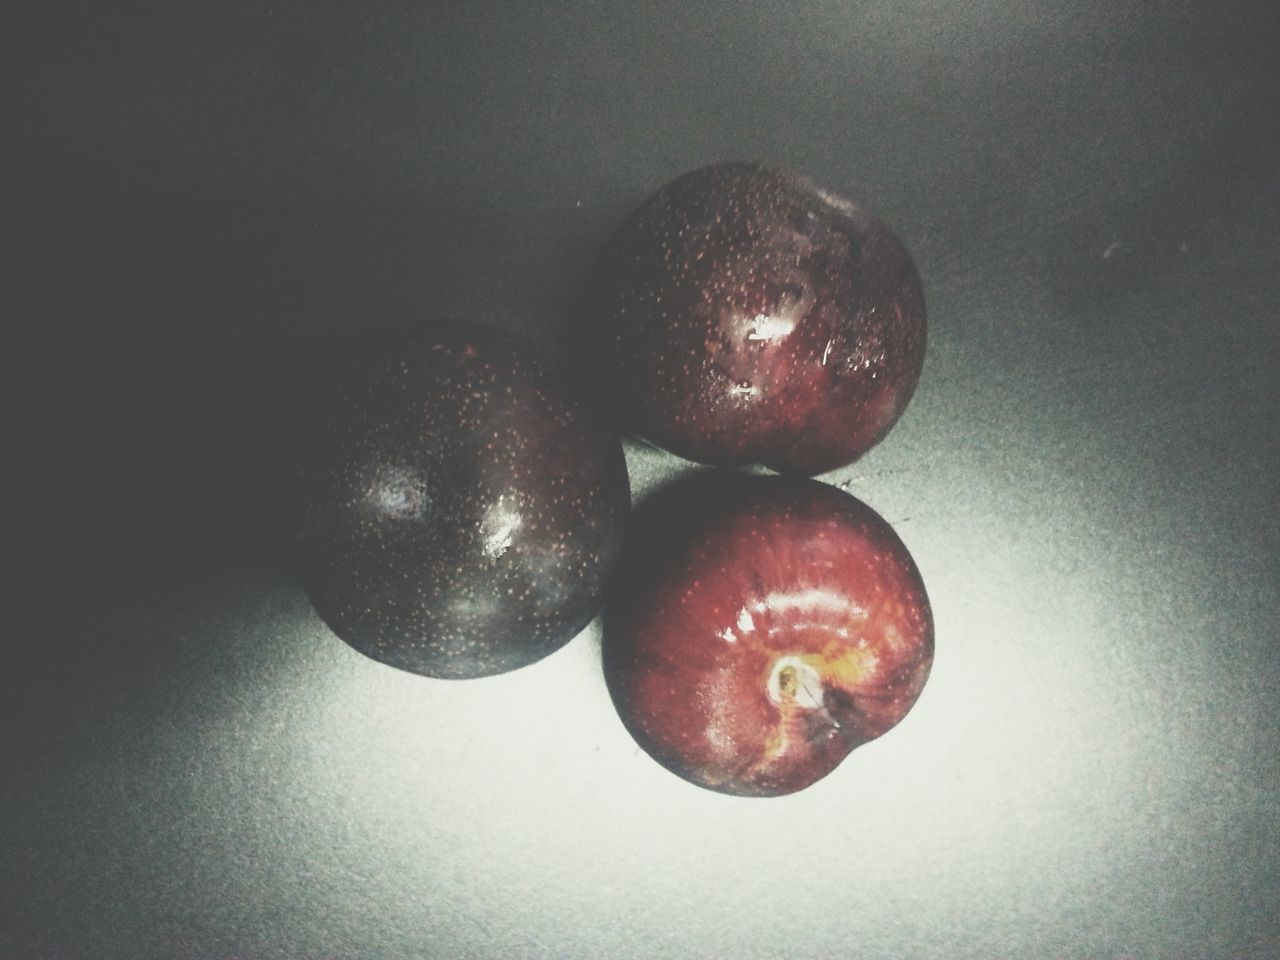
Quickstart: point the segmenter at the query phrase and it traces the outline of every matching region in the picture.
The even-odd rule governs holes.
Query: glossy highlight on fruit
[[[443,325],[431,329],[393,334],[364,350],[326,383],[301,446],[292,542],[303,584],[316,610],[338,636],[368,656],[401,669],[440,678],[479,677],[509,671],[539,660],[571,640],[596,614],[631,504],[621,443],[594,408],[522,337],[487,327]]]
[[[736,161],[710,166],[685,174],[653,194],[614,233],[600,262],[594,308],[623,426],[649,442],[693,461],[718,465],[761,464],[783,473],[813,475],[851,463],[884,437],[901,416],[917,385],[925,356],[926,322],[922,284],[909,253],[888,227],[857,204],[823,190],[793,172]]]
[[[932,665],[934,641],[931,609],[920,574],[902,541],[879,515],[853,496],[811,479],[715,474],[696,476],[663,492],[636,513],[634,534],[620,562],[605,618],[604,667],[609,689],[624,723],[643,748],[669,770],[696,784],[733,795],[774,796],[801,790],[827,775],[855,748],[886,733],[906,715],[922,692]]]

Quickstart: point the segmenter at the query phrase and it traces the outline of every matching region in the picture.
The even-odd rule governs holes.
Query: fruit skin
[[[762,464],[782,473],[814,475],[851,463],[886,435],[905,410],[919,379],[925,354],[926,314],[922,284],[909,253],[887,226],[859,206],[823,190],[794,173],[751,163],[733,162],[701,168],[676,179],[645,200],[612,236],[597,270],[592,314],[603,327],[600,337],[615,377],[619,414],[627,430],[688,460],[717,465]]]
[[[469,678],[506,672],[539,660],[571,640],[596,615],[630,508],[629,486],[621,443],[595,408],[523,338],[488,327],[443,325],[430,330],[396,333],[371,346],[327,382],[301,448],[293,521],[293,545],[303,583],[318,613],[340,637],[367,656],[405,670],[440,678]]]
[[[610,692],[623,721],[640,745],[669,770],[696,784],[732,795],[775,796],[803,789],[832,771],[852,749],[884,734],[909,712],[926,684],[934,652],[933,616],[921,577],[907,549],[888,524],[868,506],[836,488],[809,479],[710,474],[670,487],[636,512],[634,534],[621,559],[605,615],[604,668]]]

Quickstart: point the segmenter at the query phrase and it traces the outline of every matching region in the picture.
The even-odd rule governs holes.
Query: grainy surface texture
[[[1280,955],[1280,546],[1277,304],[1280,300],[1280,35],[1276,3],[1112,0],[930,0],[472,3],[52,3],[12,11],[0,33],[7,94],[0,341],[5,599],[0,609],[0,952],[7,960],[536,958],[938,960],[1275,957]],[[883,515],[910,551],[927,586],[937,638],[932,674],[912,712],[811,787],[778,799],[731,797],[682,782],[640,749],[618,717],[602,675],[599,620],[539,663],[484,680],[434,681],[365,658],[325,627],[290,570],[281,503],[302,388],[364,334],[433,317],[521,330],[553,353],[573,354],[579,283],[613,231],[653,191],[686,171],[739,158],[790,168],[882,217],[912,253],[929,307],[929,344],[916,394],[892,432],[854,465],[822,475]],[[638,504],[689,466],[634,442],[625,451]]]

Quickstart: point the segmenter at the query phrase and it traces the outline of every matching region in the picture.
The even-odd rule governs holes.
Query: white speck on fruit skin
[[[791,333],[795,326],[795,318],[783,315],[771,316],[764,314],[759,314],[753,318],[751,326],[746,335],[747,341],[770,341],[779,340]]]
[[[523,525],[523,519],[517,508],[504,495],[486,509],[482,522],[483,547],[485,554],[491,558],[500,557],[511,546],[514,535]]]
[[[794,611],[805,611],[830,613],[851,619],[862,620],[867,617],[867,611],[840,594],[833,591],[814,588],[789,592],[772,592],[755,605],[757,612],[771,611],[777,613],[786,613]]]
[[[857,204],[846,198],[830,191],[818,188],[815,192],[821,200],[829,206],[847,215],[852,216],[860,212]]]

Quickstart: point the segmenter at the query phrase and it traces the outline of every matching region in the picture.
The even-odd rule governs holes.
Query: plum
[[[366,347],[325,381],[299,451],[291,538],[302,582],[318,614],[339,637],[364,654],[401,669],[438,678],[469,678],[506,672],[539,660],[567,643],[595,616],[630,507],[630,492],[621,441],[598,410],[525,338],[493,328],[445,324],[429,329],[393,333]]]
[[[906,547],[885,520],[856,498],[827,484],[799,477],[699,475],[668,488],[638,510],[605,611],[603,660],[608,687],[623,722],[640,745],[661,764],[688,781],[716,791],[747,796],[776,796],[804,789],[829,773],[855,748],[884,734],[904,717],[919,698],[933,664],[933,616],[922,579]]]
[[[883,438],[902,415],[919,380],[925,352],[926,316],[922,283],[908,251],[885,224],[858,205],[822,189],[794,173],[753,163],[733,162],[704,167],[676,179],[645,200],[609,239],[595,278],[591,312],[616,398],[616,411],[626,429],[654,445],[699,463],[722,465],[761,464],[781,473],[814,475],[851,463]]]

